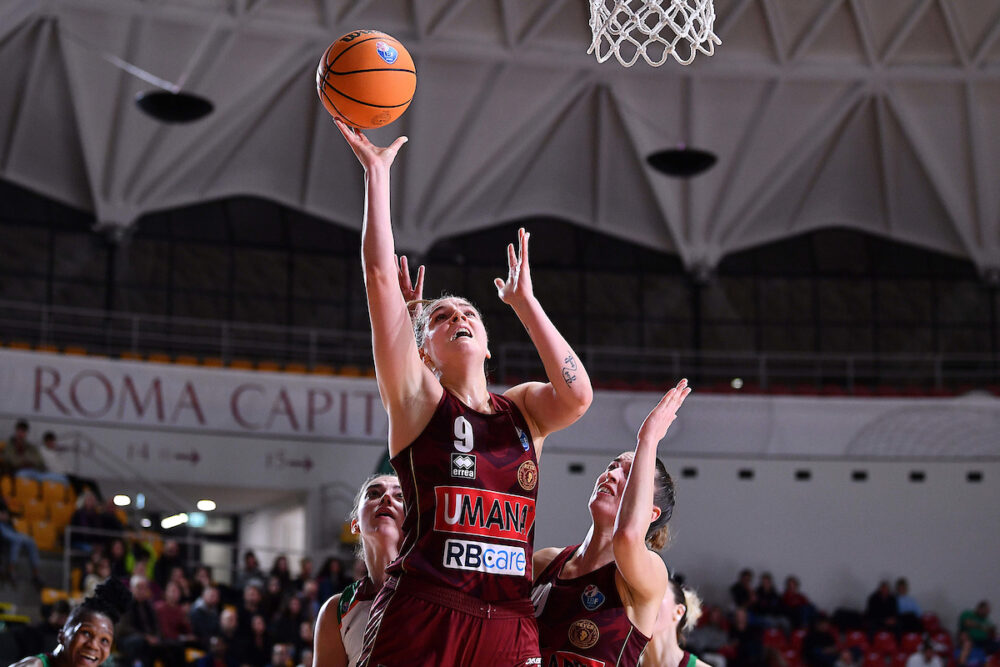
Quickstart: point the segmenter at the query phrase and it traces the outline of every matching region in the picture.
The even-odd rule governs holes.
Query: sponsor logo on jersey
[[[581,619],[574,622],[570,627],[568,631],[568,637],[571,643],[581,649],[588,649],[594,646],[598,642],[600,635],[598,627],[595,623],[587,619]]]
[[[517,432],[518,438],[525,452],[529,451],[531,444],[530,438],[520,428],[515,426]]]
[[[541,657],[533,657],[525,660],[524,664],[528,667],[535,665],[541,665]]]
[[[589,611],[593,611],[600,607],[605,601],[606,597],[599,589],[596,585],[593,584],[586,586],[581,595],[581,600],[584,607]]]
[[[551,656],[546,667],[605,667],[606,663],[603,661],[590,658],[566,651],[559,651]]]
[[[435,488],[436,500],[434,530],[441,532],[448,532],[526,542],[535,518],[535,503],[533,499],[514,495],[463,487],[444,486]]]
[[[445,544],[443,565],[449,568],[482,572],[492,574],[522,576],[526,575],[526,560],[524,548],[455,539],[448,539]]]
[[[471,454],[451,453],[451,476],[466,479],[476,479],[476,456]]]
[[[518,481],[520,485],[524,490],[529,491],[533,490],[537,484],[538,472],[536,464],[532,461],[525,461],[519,466],[517,473]]]
[[[398,57],[398,51],[387,43],[381,40],[376,42],[376,50],[379,56],[388,64],[394,64]]]

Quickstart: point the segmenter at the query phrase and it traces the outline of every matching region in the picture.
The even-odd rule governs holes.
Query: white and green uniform
[[[348,658],[348,667],[355,667],[363,647],[364,635],[370,609],[377,591],[373,582],[367,576],[350,584],[343,590],[336,610],[338,624],[346,654]]]

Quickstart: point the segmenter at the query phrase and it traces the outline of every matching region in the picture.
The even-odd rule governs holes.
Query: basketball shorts
[[[358,667],[535,667],[541,665],[537,628],[530,599],[493,605],[468,596],[453,589],[410,579],[389,578],[373,603],[365,633],[364,647],[358,661]]]

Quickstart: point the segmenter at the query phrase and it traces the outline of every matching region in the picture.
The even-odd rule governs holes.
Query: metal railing
[[[587,346],[576,348],[597,386],[655,388],[669,385],[683,375],[705,387],[723,389],[737,379],[745,391],[763,390],[837,388],[851,393],[882,386],[920,390],[962,390],[1000,387],[1000,357],[992,355],[895,355],[830,354],[699,351]],[[299,363],[313,369],[316,365],[370,367],[372,362],[369,332],[268,325],[112,312],[70,307],[54,307],[22,302],[0,301],[0,340],[42,347],[82,346],[88,353],[116,356],[126,353],[160,353],[175,357],[182,355],[217,358],[225,364],[240,359]],[[497,353],[492,362],[497,382],[508,383],[540,376],[541,368],[534,349],[530,344],[505,344],[494,346]]]

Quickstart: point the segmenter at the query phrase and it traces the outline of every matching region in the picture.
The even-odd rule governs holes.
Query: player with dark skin
[[[82,604],[72,610],[58,636],[57,646],[51,652],[28,657],[14,663],[9,667],[95,667],[104,663],[112,649],[115,637],[115,625],[131,600],[131,593],[118,579],[110,578],[97,587],[93,596],[86,598]]]

